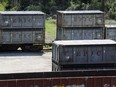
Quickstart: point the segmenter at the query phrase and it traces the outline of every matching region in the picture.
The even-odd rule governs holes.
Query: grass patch
[[[105,24],[108,25],[116,25],[116,20],[105,20]]]
[[[51,43],[56,37],[56,20],[52,19],[53,18],[48,18],[47,20],[46,18],[46,22],[45,33],[45,37],[46,43]]]

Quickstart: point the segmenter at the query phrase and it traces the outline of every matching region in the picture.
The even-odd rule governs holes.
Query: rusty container
[[[85,76],[81,77],[65,77],[61,78],[63,77],[52,78],[38,79],[40,78],[36,79],[24,79],[18,80],[20,79],[16,79],[9,81],[11,80],[4,80],[0,81],[0,86],[3,87],[7,87],[5,86],[10,87],[115,87],[116,85],[116,76]],[[19,82],[23,82],[24,83],[20,85]],[[46,82],[46,80],[49,80],[49,82]]]
[[[106,32],[105,37],[107,39],[111,39],[116,41],[116,25],[106,25],[105,28],[106,29],[105,32]]]
[[[112,40],[65,40],[63,41],[55,41],[53,42],[52,57],[52,61],[58,64],[63,65],[80,64],[89,64],[87,65],[92,64],[115,64],[116,62],[116,42]]]
[[[102,11],[94,10],[87,10],[89,11],[85,10],[86,11],[82,10],[84,11],[58,11],[57,14],[57,26],[60,27],[104,27],[104,13]]]
[[[87,28],[88,27],[84,28],[61,28],[57,27],[56,41],[57,40],[85,40],[83,39],[87,40],[88,38],[88,40],[95,39],[104,39],[104,28],[93,28],[95,27]]]

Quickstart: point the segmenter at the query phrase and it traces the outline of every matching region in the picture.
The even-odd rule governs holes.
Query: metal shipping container
[[[26,43],[31,44],[38,43],[39,44],[43,44],[44,42],[44,34],[43,29],[37,29],[39,30],[35,29],[37,30],[27,30],[29,31],[24,30],[20,31],[22,30],[3,30],[2,29],[1,34],[0,38],[1,36],[1,40],[0,44],[28,44]]]
[[[104,22],[104,13],[102,11],[96,10],[87,10],[89,11],[85,10],[86,11],[82,10],[84,11],[58,11],[57,14],[57,26],[60,27],[104,27],[105,23]]]
[[[112,40],[67,40],[63,41],[54,41],[53,43],[52,60],[58,64],[64,65],[67,64],[103,64],[108,63],[106,64],[112,63],[116,63],[116,42]]]
[[[5,28],[10,29],[16,28],[14,29],[21,28],[19,29],[26,28],[45,28],[45,16],[43,12],[37,11],[1,11],[0,14],[0,29],[7,29]]]
[[[59,40],[80,40],[89,39],[87,40],[94,39],[104,39],[104,28],[59,28],[58,26],[57,31],[56,39]]]
[[[105,29],[106,33],[105,38],[107,39],[111,39],[116,41],[116,25],[106,25],[105,27],[106,31]]]

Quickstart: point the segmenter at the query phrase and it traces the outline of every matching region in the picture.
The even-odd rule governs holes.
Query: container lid
[[[116,45],[116,42],[112,40],[104,39],[106,40],[68,40],[58,41],[54,41],[53,44],[60,45],[114,45],[112,44]]]
[[[0,14],[45,14],[43,12],[39,11],[0,11]]]
[[[79,14],[82,13],[80,14],[87,13],[95,13],[93,14],[98,13],[104,13],[102,11],[98,10],[80,10],[76,11],[58,11],[59,13],[70,14]]]
[[[105,27],[110,28],[116,28],[116,25],[105,25]]]

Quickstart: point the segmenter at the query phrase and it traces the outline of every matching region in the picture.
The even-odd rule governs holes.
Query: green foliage
[[[6,6],[8,6],[8,1],[6,0],[1,0],[0,3],[0,11],[5,11],[6,10]]]
[[[76,2],[70,1],[70,6],[65,10],[76,10],[80,9],[81,5],[81,2],[79,1]]]
[[[45,35],[47,35],[45,37],[47,41],[45,42],[49,43],[49,41],[53,41],[56,37],[55,34],[56,36],[56,20],[55,20],[50,17],[46,20],[46,26],[45,30],[46,28],[45,32],[46,31]]]
[[[31,11],[38,11],[42,10],[41,6],[42,8],[41,4],[39,5],[30,5],[26,7],[26,10]]]

